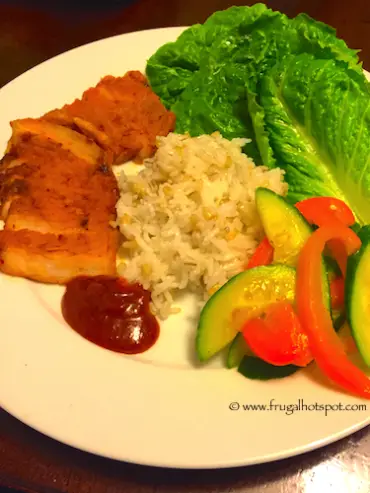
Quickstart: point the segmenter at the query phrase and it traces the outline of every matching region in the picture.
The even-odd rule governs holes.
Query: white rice
[[[174,296],[184,290],[201,292],[205,299],[233,276],[242,270],[262,235],[262,230],[255,206],[255,189],[261,186],[269,188],[282,195],[286,195],[287,189],[282,170],[258,167],[240,150],[248,141],[244,139],[226,140],[218,133],[192,138],[187,135],[172,134],[158,138],[158,149],[154,157],[143,162],[145,167],[137,176],[127,176],[123,170],[119,178],[120,198],[117,204],[117,222],[124,239],[119,252],[118,273],[130,281],[138,281],[152,293],[152,302],[155,313],[163,319],[177,311]]]

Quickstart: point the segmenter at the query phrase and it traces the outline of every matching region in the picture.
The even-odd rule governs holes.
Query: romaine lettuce
[[[219,130],[225,138],[244,137],[253,141],[245,147],[245,152],[254,159],[257,164],[262,164],[251,117],[248,111],[247,102],[246,82],[249,77],[255,85],[258,73],[272,66],[286,50],[286,37],[277,35],[289,30],[289,20],[285,15],[272,11],[262,4],[257,4],[252,7],[235,7],[215,13],[201,26],[197,25],[185,31],[176,42],[163,45],[147,62],[146,73],[153,89],[161,98],[162,102],[176,114],[176,131],[180,133],[187,132],[194,136]]]
[[[370,95],[369,86],[364,77],[348,67],[346,63],[334,60],[316,59],[313,55],[304,54],[286,58],[262,78],[260,86],[260,103],[265,115],[265,124],[272,150],[279,166],[286,171],[286,179],[289,184],[289,198],[294,202],[310,196],[335,196],[345,200],[362,223],[370,223]]]
[[[355,212],[360,222],[370,222],[370,210],[367,206],[370,196],[370,140],[369,87],[358,59],[358,52],[349,48],[344,41],[337,38],[334,29],[303,14],[291,19],[260,4],[249,7],[235,7],[215,13],[204,24],[190,27],[175,42],[164,45],[148,61],[146,72],[152,87],[162,100],[176,115],[176,132],[187,132],[194,136],[219,130],[225,138],[246,137],[252,140],[244,150],[256,163],[272,167],[278,166],[284,168],[289,188],[289,198],[294,201],[315,195],[334,195],[346,200]]]
[[[157,50],[147,61],[146,72],[153,90],[161,97],[162,101],[167,107],[171,107],[191,81],[193,76],[201,67],[211,61],[210,67],[216,67],[228,61],[225,57],[229,52],[235,48],[235,43],[240,44],[242,33],[238,30],[241,24],[247,26],[252,25],[261,17],[286,17],[278,13],[274,13],[262,4],[257,4],[252,7],[232,7],[226,10],[217,12],[210,16],[203,25],[197,24],[184,31],[175,42],[167,43]]]

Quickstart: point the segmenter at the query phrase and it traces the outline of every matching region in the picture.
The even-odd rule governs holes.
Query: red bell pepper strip
[[[342,201],[336,198],[330,197],[314,197],[298,202],[295,207],[300,211],[307,221],[320,227],[330,225],[331,222],[338,221],[344,225],[349,226],[353,225],[355,222],[355,218],[350,208]]]
[[[266,236],[260,243],[256,249],[253,255],[250,259],[246,267],[248,269],[260,266],[272,264],[271,263],[273,259],[274,250],[272,246],[268,240]]]
[[[280,302],[272,305],[265,310],[264,317],[250,319],[243,325],[242,332],[245,340],[252,352],[263,360],[276,366],[284,366],[289,364],[293,364],[297,366],[305,366],[312,361],[313,357],[309,348],[307,335],[303,331],[301,324],[292,306],[289,302]]]
[[[352,336],[343,336],[345,337],[341,337],[341,340],[345,350],[347,354],[353,354],[358,353],[358,349],[356,344]]]
[[[349,228],[342,226],[328,227],[330,226],[317,229],[309,238],[303,247],[298,258],[296,290],[296,301],[297,311],[304,330],[307,334],[312,354],[318,366],[330,380],[355,395],[370,399],[370,379],[348,358],[343,344],[333,327],[331,317],[323,302],[323,290],[321,270],[322,266],[322,254],[327,242],[333,239],[340,239],[346,247],[347,255],[351,255],[360,248],[361,242],[357,235]]]
[[[332,280],[330,284],[331,307],[334,309],[341,308],[343,307],[344,303],[344,293],[345,285],[343,277],[339,277]]]
[[[346,274],[348,256],[345,247],[341,241],[335,238],[327,242],[327,246],[329,251],[331,255],[336,261],[341,271],[343,277],[345,280]]]
[[[297,203],[296,207],[308,221],[320,227],[325,226],[330,226],[341,225],[350,226],[355,223],[355,218],[350,208],[342,201],[336,198],[330,197],[313,197]],[[342,242],[335,239],[328,242],[328,249],[337,262],[341,270],[343,276],[345,277],[346,271],[347,257],[346,250]]]

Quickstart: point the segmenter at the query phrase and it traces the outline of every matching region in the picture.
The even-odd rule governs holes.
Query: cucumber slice
[[[280,263],[296,267],[299,254],[302,248],[314,230],[297,208],[286,201],[285,198],[266,188],[256,188],[255,198],[256,204],[266,236],[274,249],[274,263]],[[330,293],[330,289],[328,277],[328,269],[323,258],[322,274],[325,297],[324,301],[327,308],[331,313]],[[334,267],[330,267],[331,272]]]
[[[227,357],[227,368],[231,369],[232,368],[238,367],[242,360],[244,356],[248,355],[252,355],[252,352],[248,346],[241,332],[239,332],[234,339],[230,345]]]
[[[357,233],[362,242],[360,250],[355,254],[349,257],[347,267],[347,272],[345,288],[345,303],[347,314],[347,319],[352,332],[353,337],[364,362],[370,367],[370,294],[369,290],[370,268],[370,225],[364,227]]]
[[[259,316],[268,305],[275,302],[285,300],[294,302],[295,292],[295,271],[292,267],[281,265],[270,265],[247,270],[233,277],[210,298],[201,311],[196,338],[196,352],[200,361],[206,361],[227,346],[236,336],[243,322],[250,317]]]
[[[277,366],[272,365],[256,357],[250,356],[245,356],[242,360],[237,371],[247,378],[252,379],[262,380],[266,380],[284,378],[293,374],[302,368],[293,365]]]
[[[295,267],[297,263],[298,256],[305,243],[313,231],[310,225],[296,207],[290,204],[281,196],[266,188],[257,188],[255,195],[256,204],[266,236],[274,249],[274,263],[281,263]]]

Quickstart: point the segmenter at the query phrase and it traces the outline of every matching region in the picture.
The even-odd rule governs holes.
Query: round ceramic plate
[[[0,403],[3,408],[26,424],[60,441],[90,452],[116,459],[150,465],[183,468],[218,468],[259,463],[295,455],[328,444],[361,428],[370,422],[370,410],[358,408],[365,402],[328,387],[317,371],[303,371],[283,380],[266,382],[247,380],[235,370],[227,370],[221,361],[215,361],[210,365],[199,365],[195,359],[194,340],[197,319],[196,304],[190,297],[183,300],[183,311],[162,324],[160,339],[152,349],[140,356],[125,356],[105,350],[86,341],[64,323],[60,313],[60,303],[64,288],[43,285],[0,274]],[[128,34],[90,44],[61,55],[31,70],[0,90],[0,146],[2,152],[10,135],[9,121],[22,117],[37,117],[80,96],[85,89],[96,84],[102,76],[109,74],[119,76],[132,69],[144,70],[147,58],[164,43],[176,39],[182,28],[169,28]],[[337,410],[339,406],[351,405],[353,410]],[[335,406],[325,413],[324,406]]]

